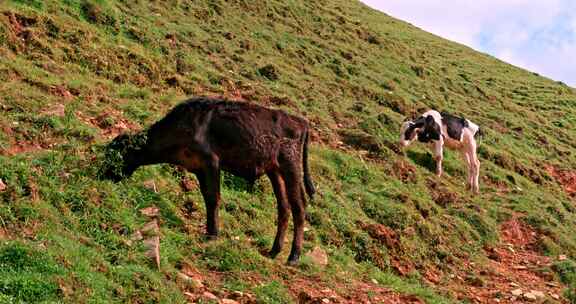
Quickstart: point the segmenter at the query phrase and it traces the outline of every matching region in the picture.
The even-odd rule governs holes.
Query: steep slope
[[[6,186],[0,193],[0,301],[131,302],[183,302],[209,291],[221,297],[232,297],[237,290],[249,295],[236,296],[243,302],[281,303],[325,298],[340,302],[368,301],[448,303],[466,299],[473,302],[510,301],[512,289],[540,289],[550,301],[576,301],[576,263],[574,172],[576,168],[576,90],[432,35],[369,8],[356,1],[222,1],[121,1],[17,0],[0,2],[0,178]],[[202,239],[204,216],[202,200],[191,177],[168,166],[142,168],[130,179],[118,184],[95,180],[100,145],[118,133],[145,128],[189,95],[223,96],[280,108],[309,118],[314,128],[310,167],[321,195],[309,206],[305,250],[321,247],[329,254],[329,264],[324,269],[306,258],[297,269],[283,265],[287,253],[272,261],[261,254],[271,246],[275,230],[274,200],[269,182],[263,179],[256,194],[248,194],[242,181],[230,176],[224,177],[221,239],[210,243]],[[413,147],[403,156],[395,146],[402,119],[413,116],[432,106],[468,117],[484,129],[479,150],[481,161],[481,196],[472,196],[463,189],[465,171],[458,155],[446,152],[445,177],[436,179],[426,147]],[[148,219],[139,210],[152,206],[159,207],[161,269],[156,269],[135,237]]]

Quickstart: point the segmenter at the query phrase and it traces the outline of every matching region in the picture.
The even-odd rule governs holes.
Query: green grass
[[[576,207],[545,169],[544,164],[576,170],[576,90],[424,32],[353,1],[183,1],[147,2],[46,0],[0,2],[0,177],[8,187],[0,196],[0,302],[139,303],[184,303],[183,286],[176,280],[179,263],[190,263],[205,275],[222,274],[213,291],[238,290],[253,293],[262,302],[290,303],[297,300],[286,285],[294,275],[331,286],[343,280],[373,280],[400,293],[416,295],[433,304],[457,301],[423,282],[418,269],[405,278],[394,274],[390,258],[401,257],[420,269],[460,264],[464,255],[481,260],[483,247],[499,242],[498,225],[516,214],[544,236],[538,244],[545,255],[567,254],[571,261],[576,258]],[[331,263],[322,271],[305,260],[298,269],[284,265],[290,243],[280,257],[272,261],[261,254],[271,247],[275,231],[276,206],[268,180],[259,181],[256,194],[247,194],[244,182],[227,175],[223,177],[222,238],[214,243],[203,241],[204,206],[199,191],[183,192],[173,168],[161,165],[139,169],[133,177],[118,184],[96,180],[101,145],[118,132],[147,127],[176,104],[190,95],[218,95],[245,99],[305,116],[312,122],[314,143],[310,154],[312,175],[320,194],[309,206],[305,251],[319,245],[329,253]],[[425,147],[413,146],[404,157],[394,152],[401,121],[431,107],[451,111],[476,121],[485,133],[480,142],[482,195],[472,196],[464,190],[465,170],[458,154],[446,151],[445,178],[435,179],[432,161]],[[143,247],[129,242],[132,234],[147,222],[137,210],[153,205],[161,208],[161,270],[157,270],[145,256]],[[373,238],[361,225],[383,223],[398,234],[398,247],[390,248]],[[568,262],[555,269],[567,286],[573,285]],[[192,201],[198,210],[188,217],[182,210],[185,201]],[[153,178],[159,192],[155,193],[142,185]],[[58,105],[64,105],[64,116],[49,114]],[[342,141],[345,149],[334,148]]]

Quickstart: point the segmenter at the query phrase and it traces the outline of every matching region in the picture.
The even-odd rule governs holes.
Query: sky
[[[576,0],[361,0],[362,2],[391,16],[410,23],[424,30],[492,55],[504,61],[558,81],[561,81],[576,88]]]

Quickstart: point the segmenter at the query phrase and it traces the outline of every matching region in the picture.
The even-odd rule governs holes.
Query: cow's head
[[[142,140],[146,140],[140,135],[136,135],[122,134],[113,139],[105,148],[104,158],[100,170],[99,176],[104,179],[108,179],[117,182],[127,177],[130,177],[134,171],[138,168],[140,155],[141,153]]]
[[[419,119],[413,120],[405,121],[402,125],[400,132],[400,144],[401,148],[407,147],[411,142],[415,140],[417,136],[422,130],[424,126],[424,118],[420,117]]]
[[[418,139],[420,142],[427,143],[433,140],[440,140],[441,134],[441,127],[435,120],[431,115],[425,117],[422,129],[418,133]]]

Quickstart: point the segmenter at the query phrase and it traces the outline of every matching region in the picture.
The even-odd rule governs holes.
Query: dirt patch
[[[392,229],[388,227],[381,224],[371,224],[359,223],[359,225],[363,230],[367,231],[370,236],[374,239],[390,248],[398,248],[400,244],[399,235]]]
[[[242,279],[248,286],[258,286],[273,279],[278,280],[287,288],[290,295],[297,303],[306,304],[340,303],[345,304],[350,303],[421,304],[426,303],[417,297],[410,295],[404,295],[381,286],[375,279],[368,282],[345,280],[327,283],[318,277],[303,276],[300,272],[293,269],[286,269],[287,273],[283,275],[287,280],[279,278],[262,277],[258,274],[245,274]],[[190,303],[196,303],[201,300],[206,301],[210,300],[220,303],[236,303],[246,304],[259,303],[255,295],[249,292],[230,291],[219,287],[223,279],[223,273],[213,272],[202,272],[186,262],[176,266],[179,270],[177,278],[178,284]]]
[[[0,126],[0,130],[8,139],[8,147],[4,148],[0,148],[0,156],[12,156],[17,155],[22,153],[26,153],[33,152],[41,150],[49,149],[60,143],[55,139],[47,136],[40,138],[35,138],[34,140],[20,141],[16,141],[16,132],[11,128],[7,126]]]
[[[515,216],[501,225],[500,230],[502,243],[494,247],[483,248],[488,259],[487,263],[478,264],[470,261],[466,261],[440,284],[439,287],[454,295],[458,300],[464,300],[474,303],[526,303],[532,301],[539,303],[569,303],[562,296],[564,287],[559,283],[554,281],[554,276],[549,269],[552,263],[551,259],[542,255],[534,249],[540,235],[519,218],[519,217]],[[535,294],[540,294],[535,300],[528,298]]]
[[[513,217],[513,218],[505,222],[501,226],[501,238],[504,243],[511,244],[517,247],[525,247],[531,245],[535,243],[537,239],[537,233],[529,226],[524,223],[517,217]]]
[[[309,279],[298,278],[288,285],[292,294],[297,295],[298,303],[305,304],[328,303],[378,303],[391,304],[410,303],[419,304],[424,302],[415,296],[406,295],[402,295],[389,289],[380,286],[374,282],[360,282],[356,281],[348,283],[338,283],[331,288]]]
[[[397,160],[393,163],[392,168],[392,174],[393,174],[404,183],[415,183],[417,179],[416,174],[416,169],[414,166],[403,160]]]
[[[343,130],[338,132],[343,143],[355,149],[365,150],[371,153],[377,153],[382,150],[378,141],[375,136],[370,135],[360,131],[350,130]]]
[[[544,165],[545,169],[547,173],[553,177],[559,184],[561,184],[564,189],[568,195],[574,198],[576,197],[576,171],[570,170],[563,170],[557,167],[550,165]]]
[[[455,193],[451,191],[444,186],[435,179],[428,179],[426,183],[427,186],[435,203],[442,207],[446,207],[449,205],[453,205],[460,202],[460,197]]]
[[[87,124],[97,128],[101,130],[101,135],[105,138],[112,138],[122,133],[127,132],[131,130],[138,130],[140,126],[124,118],[122,114],[116,111],[110,110],[112,111],[104,111],[104,114],[99,115],[95,117],[91,117],[87,115],[80,111],[76,111],[76,114],[79,120],[80,120]]]

